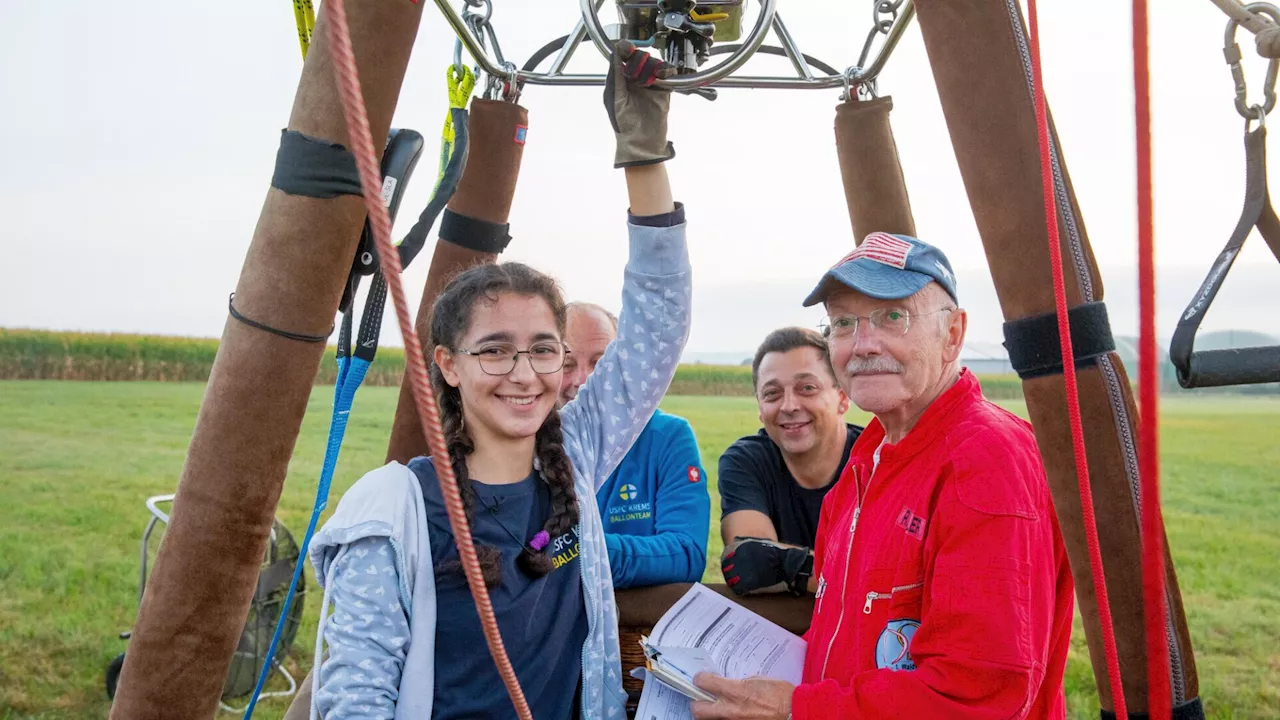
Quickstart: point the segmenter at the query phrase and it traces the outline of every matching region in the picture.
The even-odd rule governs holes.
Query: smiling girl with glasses
[[[427,350],[444,435],[464,503],[479,562],[509,659],[536,719],[621,718],[625,715],[617,619],[606,542],[594,495],[644,428],[668,386],[689,331],[690,278],[683,208],[673,202],[662,154],[670,151],[665,139],[665,92],[649,96],[619,88],[629,113],[660,114],[662,133],[640,133],[629,140],[621,129],[615,166],[626,167],[629,208],[630,255],[624,273],[618,334],[572,402],[556,409],[565,355],[566,306],[555,280],[521,263],[484,264],[461,273],[446,287],[432,308]],[[511,704],[486,645],[439,488],[435,458],[419,457],[404,465],[393,462],[360,478],[315,539],[309,553],[334,613],[319,623],[330,656],[324,661],[318,644],[314,707],[323,718],[463,718],[512,716]],[[614,127],[638,127],[634,116]],[[653,131],[658,119],[640,118]],[[662,143],[648,151],[639,141]]]

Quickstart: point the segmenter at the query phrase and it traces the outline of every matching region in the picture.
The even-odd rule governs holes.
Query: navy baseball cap
[[[876,232],[868,235],[857,248],[834,265],[823,277],[802,305],[808,307],[822,302],[839,284],[877,299],[903,299],[923,289],[931,281],[936,282],[958,303],[954,274],[947,258],[938,248],[906,235]]]

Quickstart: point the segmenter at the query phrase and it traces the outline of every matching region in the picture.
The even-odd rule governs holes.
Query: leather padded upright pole
[[[449,209],[461,215],[495,224],[507,224],[512,204],[524,148],[524,133],[517,134],[517,129],[528,127],[528,114],[525,108],[513,103],[475,98],[472,102],[468,120],[469,152],[466,165],[457,190],[448,205]],[[498,254],[479,252],[457,245],[442,233],[436,244],[416,322],[417,331],[423,343],[429,342],[430,313],[438,295],[456,275],[475,265],[495,262]],[[387,452],[387,460],[407,463],[414,457],[429,454],[407,377],[404,377]],[[431,348],[425,347],[426,357],[431,358]]]
[[[325,345],[288,339],[227,319],[156,563],[150,575],[110,716],[116,720],[209,718],[214,716],[231,658],[245,623],[286,472]],[[359,195],[326,200],[288,195],[272,187],[268,192],[236,289],[235,308],[247,318],[294,333],[324,335],[332,326],[365,215]],[[421,17],[422,3],[349,0],[346,8],[375,147],[383,147]],[[315,38],[305,61],[288,128],[349,146],[326,32],[327,16],[322,5]]]
[[[915,227],[905,181],[890,123],[890,113],[893,106],[890,96],[867,101],[851,100],[837,106],[835,122],[835,136],[841,174],[855,242],[859,243],[871,232],[898,233],[915,236]]]
[[[1055,311],[1025,27],[1017,3],[1000,0],[916,0],[917,14],[955,152],[1007,322]],[[1089,469],[1127,707],[1134,712],[1147,708],[1147,681],[1144,636],[1135,425],[1138,419],[1130,385],[1119,357],[1112,351],[1079,371],[1078,381]],[[1023,381],[1024,394],[1047,473],[1072,570],[1102,707],[1113,708],[1103,654],[1097,604],[1091,578],[1074,461],[1063,376],[1061,372]],[[1103,300],[1103,289],[1057,138],[1051,129],[1069,308]],[[1196,717],[1198,683],[1192,649],[1171,559],[1167,558],[1174,699],[1186,717]]]

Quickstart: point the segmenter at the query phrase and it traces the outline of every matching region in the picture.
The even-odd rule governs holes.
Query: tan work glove
[[[669,90],[653,87],[655,80],[675,75],[675,68],[624,40],[616,44],[611,57],[611,69],[605,84],[604,103],[616,136],[615,168],[631,167],[661,163],[675,156],[674,146],[667,140],[667,118],[671,94]]]

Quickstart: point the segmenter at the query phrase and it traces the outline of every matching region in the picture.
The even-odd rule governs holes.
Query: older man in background
[[[705,571],[710,515],[709,493],[694,432],[685,419],[657,410],[626,455],[596,494],[602,520],[614,585],[623,588],[699,581]],[[564,366],[559,399],[561,407],[574,399],[580,387],[586,382],[606,349],[617,337],[617,318],[599,305],[578,302],[569,304],[565,340],[569,350]]]

